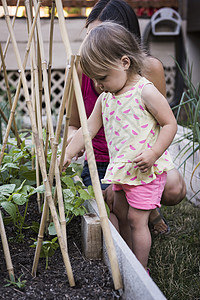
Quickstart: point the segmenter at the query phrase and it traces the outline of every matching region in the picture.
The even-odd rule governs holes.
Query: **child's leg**
[[[118,220],[119,226],[119,230],[120,234],[132,251],[132,246],[131,229],[129,224],[127,221],[129,206],[129,205],[126,199],[124,191],[120,190],[122,191],[115,191],[114,194],[114,200],[113,211],[116,216]]]
[[[128,222],[130,226],[131,230],[132,244],[132,248],[133,252],[137,258],[144,267],[146,270],[147,268],[148,258],[151,246],[151,235],[149,230],[148,223],[149,217],[151,210],[144,210],[136,209],[130,206],[129,205],[128,218]]]

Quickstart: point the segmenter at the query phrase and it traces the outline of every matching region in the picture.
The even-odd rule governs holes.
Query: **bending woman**
[[[123,26],[135,35],[140,41],[140,32],[138,20],[136,15],[132,8],[123,0],[99,0],[92,10],[86,21],[87,33],[93,28],[104,21],[110,20]],[[161,204],[172,206],[177,204],[182,201],[186,194],[186,188],[185,183],[180,173],[175,169],[168,171],[166,184],[162,195]],[[157,59],[151,56],[147,56],[144,62],[144,70],[142,75],[152,82],[159,91],[166,97],[166,89],[164,71],[162,63]],[[109,162],[109,156],[103,128],[101,128],[92,142],[100,180],[104,177],[105,172]],[[95,86],[92,80],[82,73],[81,69],[79,67],[78,73],[82,91],[87,117],[89,117],[93,109],[101,90]],[[169,231],[168,226],[162,218],[158,210],[154,209],[150,216],[150,223],[155,233],[164,233]],[[73,101],[72,114],[71,114],[69,130],[69,142],[79,127],[81,127],[76,101]],[[118,226],[115,217],[112,213],[113,207],[113,192],[110,186],[103,184],[101,189],[104,190],[104,197],[109,207],[111,213],[110,217],[115,226]],[[87,186],[91,184],[91,180],[87,160],[86,156],[82,176],[84,184]]]

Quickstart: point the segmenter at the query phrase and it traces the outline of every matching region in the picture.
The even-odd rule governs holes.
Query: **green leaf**
[[[35,192],[38,193],[45,193],[45,186],[43,185],[38,186],[36,189],[35,187]]]
[[[17,185],[16,186],[17,189],[21,184],[21,180],[20,179],[12,178],[11,177],[10,183]]]
[[[26,180],[25,180],[21,183],[20,187],[15,190],[16,193],[20,192]]]
[[[74,207],[77,208],[83,204],[84,202],[84,200],[82,198],[78,197],[76,197],[74,203]]]
[[[88,186],[88,191],[91,196],[91,198],[95,198],[94,189],[93,191],[93,186],[91,185]]]
[[[84,215],[87,211],[85,207],[83,206],[82,206],[78,208],[74,211],[75,216],[79,216],[80,214],[80,216]]]
[[[6,168],[20,169],[19,168],[19,166],[13,163],[8,163],[4,165],[2,169],[2,170]]]
[[[69,166],[64,173],[65,177],[67,174],[67,176],[71,176],[75,174],[75,173],[72,168],[73,167]]]
[[[70,177],[66,176],[65,176],[61,178],[61,181],[65,183],[68,187],[74,187],[74,182]]]
[[[8,194],[12,194],[14,192],[16,185],[14,184],[6,184],[1,186],[0,187],[0,193],[8,195]]]
[[[73,168],[80,178],[81,178],[81,176],[83,169],[83,165],[82,164],[72,163],[70,166]]]
[[[14,203],[18,204],[16,205],[21,205],[25,204],[28,200],[23,194],[13,194],[13,199]]]
[[[54,223],[52,222],[51,222],[48,227],[48,231],[49,235],[54,235],[52,236],[57,235]]]
[[[85,190],[81,189],[82,190],[79,190],[80,197],[85,200],[87,200],[91,199],[91,195]]]
[[[4,201],[8,200],[7,199],[4,195],[0,193],[0,202]]]
[[[32,225],[30,227],[34,232],[38,233],[39,232],[39,228],[40,226],[39,222],[33,221],[32,220]]]
[[[15,223],[16,219],[16,208],[14,204],[10,202],[6,201],[5,202],[1,202],[1,205],[6,212],[11,216]]]
[[[74,205],[70,203],[64,203],[64,206],[66,210],[73,211],[74,207]]]
[[[72,189],[63,189],[63,192],[64,202],[69,202],[73,201],[74,197],[74,193],[70,190]]]

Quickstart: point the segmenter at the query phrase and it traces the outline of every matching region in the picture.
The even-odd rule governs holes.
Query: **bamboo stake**
[[[60,167],[60,172],[62,171],[63,161],[64,161],[65,149],[67,145],[68,132],[69,122],[71,114],[73,98],[74,94],[74,90],[72,82],[71,81],[71,85],[68,98],[66,113],[65,121],[65,125],[63,139],[61,155],[60,160],[60,164],[59,169]],[[76,60],[75,65],[77,69],[79,63],[80,57],[78,56],[76,56]]]
[[[50,32],[49,49],[49,56],[48,73],[48,80],[49,90],[49,94],[51,94],[51,73],[52,61],[52,57],[53,41],[53,33],[54,25],[55,9],[55,0],[52,0],[51,17]]]
[[[55,2],[56,1],[52,0],[51,17],[50,33],[49,50],[49,56],[48,73],[48,78],[49,94],[51,94],[51,73],[52,61],[52,57],[53,39],[53,30],[54,26],[55,10]],[[48,127],[48,123],[46,126],[46,133],[45,150],[45,158],[47,159],[48,146],[49,132]]]
[[[42,34],[40,21],[38,18],[37,22],[37,26],[39,42],[40,51],[42,63],[42,67],[44,83],[44,89],[46,108],[47,116],[49,132],[50,132],[50,140],[52,151],[56,145],[54,144],[58,143],[54,140],[54,137],[53,126],[51,116],[50,99],[48,86],[47,65],[45,59]],[[54,159],[55,157],[54,162],[51,158],[52,165],[49,167],[56,171],[55,172],[56,184],[58,193],[58,197],[60,197],[59,201],[58,202],[59,206],[61,203],[61,207],[59,209],[63,210],[63,214],[64,212],[64,207],[63,203],[62,190],[60,181],[60,177],[59,170],[56,157],[52,155]],[[53,176],[50,176],[50,185],[52,185],[53,180]],[[36,0],[34,0],[34,5],[36,8]],[[54,173],[53,170],[52,173]]]
[[[25,75],[20,56],[19,52],[10,20],[6,0],[1,0],[4,8],[5,16],[7,24],[11,37],[19,69],[21,70],[21,77],[23,85],[24,93],[29,112],[34,138],[36,149],[38,156],[39,161],[42,175],[46,193],[46,198],[52,214],[59,242],[67,272],[70,285],[73,286],[75,285],[72,272],[71,267],[67,253],[65,243],[62,236],[62,233],[53,201],[52,197],[51,190],[47,176],[45,164],[44,159],[44,153],[43,149],[40,144],[36,125],[36,121],[34,115],[32,111],[32,105],[29,96],[27,84]]]
[[[37,23],[37,27],[39,42],[40,53],[42,62],[42,67],[44,83],[44,90],[46,107],[48,126],[50,133],[50,138],[51,148],[53,149],[56,143],[54,140],[54,135],[52,122],[51,115],[50,101],[48,85],[47,67],[45,59],[43,44],[42,34],[41,29],[40,21],[38,18]],[[57,186],[59,200],[58,202],[59,206],[59,210],[62,210],[64,215],[64,208],[62,194],[62,193],[59,170],[56,158],[55,156],[55,159],[50,166],[50,168],[52,167],[53,171],[55,168],[56,188]],[[50,186],[52,186],[53,178],[52,176],[52,179],[49,175],[49,180]],[[34,1],[33,0],[35,8],[37,4],[35,0]],[[65,245],[67,245],[66,239],[64,238]],[[42,227],[41,225],[41,229],[40,234],[42,231]],[[37,252],[37,247],[36,250]]]
[[[0,113],[5,122],[8,124],[8,120],[4,113],[2,109],[0,107]],[[13,126],[11,126],[11,129],[14,134],[15,134],[15,128],[14,130]]]
[[[16,9],[15,14],[12,21],[12,26],[14,29],[14,24],[15,22],[18,9],[20,2],[20,0],[17,0]],[[4,60],[5,58],[7,51],[10,41],[10,35],[9,35],[4,49],[3,54]],[[0,70],[1,72],[2,65],[1,63]]]
[[[88,163],[96,200],[98,206],[101,224],[105,240],[108,255],[111,267],[114,284],[116,290],[122,289],[122,281],[120,273],[115,249],[110,229],[106,210],[102,193],[98,175],[94,154],[92,144],[87,125],[87,119],[84,105],[81,92],[80,85],[76,69],[74,66],[73,73],[73,81],[80,119],[83,132],[88,159]],[[71,50],[67,33],[64,20],[62,1],[56,0],[56,4],[61,34],[67,55],[71,54]]]
[[[1,165],[3,158],[4,153],[7,143],[11,126],[13,119],[18,100],[22,82],[20,77],[17,87],[14,100],[12,106],[11,112],[6,130],[6,132],[4,138],[0,155],[0,165]],[[32,38],[36,23],[37,18],[39,11],[40,6],[40,2],[39,2],[36,10],[35,15],[34,21],[28,38],[28,42],[26,48],[25,58],[24,59],[23,66],[25,69],[27,63],[28,55]]]
[[[50,166],[49,177],[50,183],[52,179],[54,172],[54,161],[56,160],[58,144],[61,130],[63,117],[66,104],[66,101],[69,90],[71,79],[73,66],[74,60],[74,56],[72,56],[68,67],[68,71],[65,83],[64,91],[59,112],[58,122],[57,124],[55,137],[54,146],[52,150],[52,154]],[[66,220],[65,218],[64,207],[61,209],[63,202],[64,201],[60,202],[60,197],[59,195],[61,189],[62,190],[61,185],[59,191],[56,187],[56,190],[55,195],[59,197],[58,198],[59,211],[60,215],[61,227],[63,232],[63,236],[66,236]],[[60,175],[60,172],[58,168],[56,168],[54,173],[58,172]],[[55,196],[54,197],[54,203],[55,201]],[[65,240],[66,240],[67,243],[67,237]]]
[[[13,282],[14,276],[14,271],[11,259],[10,252],[7,239],[6,234],[2,217],[1,210],[0,211],[0,232],[3,248],[6,262],[8,273],[11,281],[12,280]]]
[[[32,76],[34,83],[32,89],[32,93],[35,90],[34,96],[35,94],[34,101],[35,99],[34,107],[36,114],[36,118],[39,136],[39,138],[41,145],[43,144],[42,125],[41,112],[40,107],[39,84],[38,70],[36,62],[36,57],[35,40],[35,36],[33,36],[33,41],[31,45],[31,63],[33,76]],[[28,20],[29,28],[31,28],[31,24],[32,20],[31,10],[32,6],[30,6],[30,2],[29,1],[25,1],[26,8]],[[36,153],[35,165],[36,171],[36,181],[38,187],[40,185],[39,172],[39,167],[37,155]],[[37,193],[37,197],[38,209],[40,213],[41,211],[41,204],[40,193]]]
[[[7,73],[6,69],[5,62],[2,49],[1,42],[0,44],[0,54],[2,62],[4,77],[5,82],[7,90],[7,94],[10,108],[11,111],[12,108],[12,102],[10,90],[9,86]],[[19,135],[15,119],[15,117],[13,117],[14,133],[17,140],[17,144],[19,148],[20,146],[22,141],[21,140],[19,136]]]

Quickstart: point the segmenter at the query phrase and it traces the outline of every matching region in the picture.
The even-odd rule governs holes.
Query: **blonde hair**
[[[127,56],[130,60],[130,66],[128,71],[132,73],[136,73],[140,74],[143,68],[143,63],[145,56],[144,52],[141,49],[134,35],[122,26],[118,24],[110,22],[104,22],[99,25],[91,30],[84,40],[81,46],[80,53],[81,58],[80,63],[83,71],[87,76],[91,78],[95,78],[104,74],[107,70],[111,68],[118,69],[118,65],[119,61],[123,56]]]

